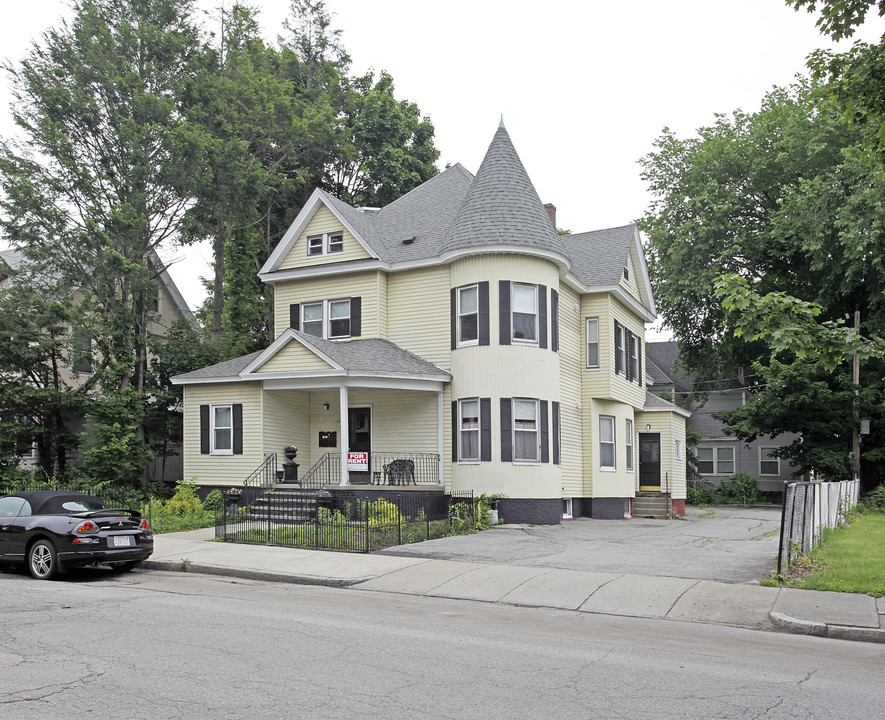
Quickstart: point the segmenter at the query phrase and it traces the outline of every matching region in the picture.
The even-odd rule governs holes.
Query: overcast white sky
[[[455,161],[476,172],[501,116],[542,200],[558,206],[558,226],[577,232],[626,224],[642,216],[650,201],[636,161],[647,153],[665,125],[684,137],[712,121],[714,113],[758,109],[763,94],[775,84],[787,84],[803,69],[806,55],[815,48],[831,46],[814,27],[815,16],[790,10],[782,0],[584,0],[548,0],[538,3],[491,0],[449,0],[437,4],[402,0],[326,0],[356,72],[387,69],[394,78],[398,97],[414,101],[435,125],[440,168]],[[31,41],[69,12],[65,0],[32,0],[14,4],[5,0],[0,38],[0,55],[13,62],[23,58]],[[192,307],[200,303],[204,294],[196,276],[208,273],[205,250],[170,249],[166,256],[186,258],[171,270]],[[289,0],[255,0],[266,36],[275,38],[288,11]],[[0,135],[13,132],[8,116],[8,84],[5,76],[0,81]],[[873,41],[883,32],[882,21],[868,21],[860,37]],[[199,0],[202,9],[217,3]]]

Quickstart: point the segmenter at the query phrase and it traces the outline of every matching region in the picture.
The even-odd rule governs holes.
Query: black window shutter
[[[458,462],[459,427],[458,408],[458,400],[453,400],[451,404],[452,406],[452,462],[454,463]]]
[[[233,454],[243,454],[243,404],[233,404]]]
[[[539,404],[540,406],[540,435],[541,447],[540,458],[542,463],[549,463],[549,431],[548,408],[548,401],[542,399]]]
[[[510,281],[499,281],[499,343],[502,345],[511,345],[510,309]]]
[[[551,317],[551,350],[555,352],[559,352],[559,320],[558,316],[559,308],[559,297],[558,293],[555,289],[551,289],[551,309],[550,313]]]
[[[350,297],[351,326],[350,335],[352,337],[357,337],[361,336],[361,297]]]
[[[501,458],[502,462],[507,462],[512,461],[512,403],[510,398],[501,398],[500,402],[501,418]]]
[[[539,316],[539,348],[547,348],[548,344],[547,339],[547,288],[543,285],[538,285]]]
[[[642,341],[641,337],[637,336],[637,366],[638,372],[637,383],[644,388],[645,385],[643,373],[643,367],[642,360],[643,354]]]
[[[478,345],[487,347],[490,343],[490,334],[489,281],[483,281],[478,284]]]
[[[491,461],[491,436],[492,432],[491,423],[491,398],[480,398],[480,461]]]
[[[553,463],[559,466],[560,462],[560,403],[556,401],[552,401],[552,414],[553,456]]]
[[[201,454],[210,454],[210,405],[200,405],[200,422]]]
[[[616,374],[621,371],[622,353],[623,349],[621,345],[619,330],[621,326],[616,319],[614,322],[614,336],[612,346],[614,348],[615,372]]]
[[[290,304],[290,328],[300,331],[301,327],[300,320],[300,304],[296,303],[294,304]]]
[[[457,346],[457,288],[452,288],[450,291],[450,321],[451,349],[454,350]]]

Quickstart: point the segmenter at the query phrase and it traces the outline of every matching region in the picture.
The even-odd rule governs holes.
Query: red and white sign
[[[348,471],[354,471],[359,472],[361,471],[368,472],[368,452],[349,452],[347,460]]]

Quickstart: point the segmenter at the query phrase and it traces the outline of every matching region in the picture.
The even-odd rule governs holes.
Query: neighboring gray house
[[[791,444],[798,436],[794,434],[783,434],[773,438],[759,438],[749,445],[725,433],[723,423],[713,417],[714,413],[738,408],[746,402],[748,391],[741,388],[736,380],[732,389],[708,389],[707,400],[702,404],[690,403],[692,414],[687,423],[687,430],[702,433],[703,439],[696,448],[699,475],[712,482],[717,482],[736,473],[745,472],[758,478],[762,491],[782,491],[784,482],[796,480],[795,469],[788,461],[772,455],[775,449]],[[675,369],[678,351],[676,341],[648,342],[646,378],[651,381],[650,391],[678,404],[694,390],[694,380]]]

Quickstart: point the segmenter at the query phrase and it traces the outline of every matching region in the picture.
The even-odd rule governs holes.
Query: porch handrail
[[[273,486],[277,481],[277,453],[269,453],[265,455],[263,462],[246,479],[243,483],[245,488],[266,489]]]
[[[322,488],[331,485],[336,485],[340,483],[341,475],[340,470],[341,466],[339,453],[325,453],[302,477],[299,481],[300,487],[315,488]]]

